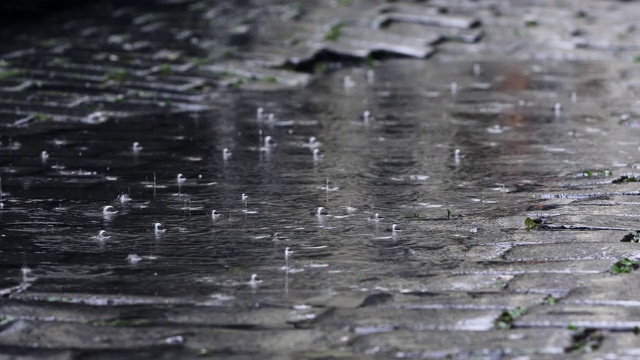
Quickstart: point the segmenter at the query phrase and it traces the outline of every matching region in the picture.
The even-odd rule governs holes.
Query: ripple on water
[[[591,120],[568,116],[556,121],[548,107],[537,105],[549,102],[536,71],[530,74],[533,89],[523,92],[472,90],[469,63],[464,76],[456,65],[440,72],[422,61],[386,60],[375,66],[375,83],[366,85],[354,75],[357,85],[347,95],[342,87],[346,69],[329,73],[311,93],[306,89],[272,93],[233,91],[212,100],[212,110],[198,114],[167,114],[65,127],[64,139],[55,131],[35,134],[4,128],[0,150],[2,240],[0,245],[11,282],[23,281],[18,269],[27,264],[36,280],[20,296],[39,293],[69,296],[73,303],[94,305],[165,305],[177,313],[190,306],[223,308],[229,316],[252,316],[249,309],[274,308],[297,312],[290,319],[303,328],[303,321],[319,321],[312,310],[342,308],[327,301],[313,306],[311,300],[330,293],[336,304],[352,295],[385,291],[395,297],[421,293],[485,293],[501,291],[497,265],[514,245],[514,237],[532,236],[521,228],[525,210],[543,200],[583,200],[619,196],[608,205],[632,205],[633,184],[622,184],[613,191],[600,190],[610,178],[586,179],[583,166],[594,163],[621,166],[633,161],[617,151],[636,151],[637,140],[595,117]],[[397,330],[394,319],[371,323],[350,322],[336,329],[331,324],[317,329],[371,335]],[[490,329],[497,314],[483,314],[452,323],[451,328],[474,331]],[[311,135],[317,137],[326,156],[317,163],[306,143]],[[483,64],[482,76],[497,80],[502,74]],[[559,91],[570,90],[556,78],[543,83]],[[620,210],[608,215],[630,220],[637,215]],[[461,86],[453,98],[446,87],[454,81]],[[44,143],[50,156],[45,166],[39,157]],[[105,217],[100,207],[111,205],[118,213]],[[135,157],[130,147],[135,141],[145,146]],[[542,210],[525,211],[549,217],[562,215]],[[385,232],[394,222],[403,228],[402,233]],[[161,222],[167,230],[156,236],[153,225]],[[278,146],[264,146],[264,136],[272,136]],[[101,241],[93,237],[102,229],[111,237]],[[604,139],[626,140],[609,149]],[[264,122],[256,118],[256,107],[264,107]],[[318,207],[327,208],[329,215],[310,214]],[[188,179],[178,187],[176,175],[180,172]],[[385,218],[375,222],[366,219],[378,212]],[[116,196],[125,193],[133,200],[121,203]],[[225,161],[221,150],[226,147],[234,153]],[[283,257],[286,246],[295,253],[287,260]],[[213,221],[210,214],[214,208],[222,215]],[[461,149],[462,156],[455,162],[454,149]],[[569,111],[589,110],[578,104]],[[370,110],[368,124],[361,115]],[[249,194],[246,205],[239,196]],[[271,124],[266,116],[276,114]]]

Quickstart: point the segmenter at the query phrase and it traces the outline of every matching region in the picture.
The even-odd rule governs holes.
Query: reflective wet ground
[[[165,3],[160,15],[144,16],[156,7],[112,9],[111,18],[67,22],[51,31],[52,39],[39,41],[5,32],[0,74],[0,354],[16,359],[159,358],[305,359],[424,358],[493,359],[634,358],[640,351],[636,344],[640,317],[637,286],[638,251],[636,166],[639,153],[636,65],[628,61],[575,60],[586,54],[576,49],[573,59],[549,56],[551,46],[540,49],[539,60],[473,54],[481,29],[451,30],[448,25],[475,23],[453,15],[474,13],[463,1],[451,6],[453,14],[437,31],[449,34],[448,41],[434,43],[439,53],[430,60],[384,57],[359,59],[326,53],[295,69],[251,68],[252,61],[223,62],[225,46],[240,42],[239,56],[263,56],[280,45],[247,42],[247,31],[235,28],[230,39],[206,26],[225,29],[243,16],[241,9],[216,2]],[[502,15],[482,15],[489,51],[511,47],[520,35],[501,22],[518,11],[504,8]],[[294,9],[259,5],[270,11],[246,15],[271,30],[268,20]],[[335,53],[362,44],[347,26],[342,41],[326,41]],[[330,2],[305,9],[313,21],[325,22]],[[422,53],[432,46],[398,47],[385,36],[387,49]],[[433,5],[397,4],[399,12],[424,8],[428,19]],[[171,33],[174,38],[146,41],[145,34]],[[393,23],[411,34],[415,27]],[[185,35],[178,25],[197,29]],[[24,38],[30,46],[16,51]],[[526,25],[526,32],[545,31]],[[365,4],[356,1],[352,14]],[[123,30],[128,20],[137,27]]]
[[[473,74],[473,63],[444,64],[390,59],[371,68],[359,67],[336,71],[307,90],[271,92],[230,91],[212,102],[213,111],[137,117],[94,125],[35,125],[19,128],[5,128],[2,139],[2,225],[3,345],[13,347],[51,348],[62,353],[78,347],[97,357],[124,349],[122,357],[198,355],[324,357],[376,356],[505,355],[505,349],[482,346],[484,336],[509,336],[510,330],[495,330],[505,309],[546,309],[549,297],[561,302],[575,285],[528,284],[535,275],[616,278],[606,272],[615,261],[638,253],[635,244],[618,242],[634,225],[635,183],[611,184],[612,180],[631,171],[639,149],[629,118],[621,123],[612,118],[605,86],[589,86],[580,79],[597,78],[605,69],[589,63],[480,63],[481,74]],[[517,353],[563,353],[573,342],[565,323],[525,322],[518,326]],[[431,332],[473,339],[462,349],[420,339]],[[605,228],[598,232],[525,230],[524,218],[541,218],[546,229]],[[166,231],[154,231],[154,223],[161,223]],[[328,215],[317,215],[318,206],[327,209]],[[225,161],[223,147],[233,152]],[[311,135],[321,144],[308,145]],[[144,148],[133,152],[134,141]],[[621,329],[636,326],[622,321]],[[390,232],[393,223],[403,230]],[[187,179],[178,185],[178,173]]]

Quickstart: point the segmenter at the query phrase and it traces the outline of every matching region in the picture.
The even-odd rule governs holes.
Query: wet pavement
[[[97,359],[102,358],[358,359],[409,358],[504,359],[633,359],[639,354],[638,245],[636,169],[640,147],[636,107],[637,75],[634,14],[640,4],[614,1],[564,2],[436,1],[425,2],[323,1],[311,5],[280,1],[168,1],[125,7],[104,3],[47,18],[47,29],[15,26],[1,31],[0,62],[0,351],[7,358]]]

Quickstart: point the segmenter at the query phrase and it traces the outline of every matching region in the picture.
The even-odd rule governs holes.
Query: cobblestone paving
[[[638,225],[635,215],[621,216],[632,211],[640,189],[628,179],[589,173],[581,180],[544,184],[552,189],[526,211],[526,215],[540,220],[530,232],[523,229],[523,213],[502,215],[493,221],[492,243],[470,237],[464,246],[442,246],[431,253],[451,261],[475,261],[468,268],[411,274],[404,283],[382,277],[367,280],[372,293],[355,292],[308,298],[309,309],[292,309],[286,306],[260,307],[236,313],[210,307],[201,311],[210,299],[150,296],[128,297],[124,306],[117,295],[75,294],[72,305],[58,293],[30,293],[18,285],[1,289],[0,352],[7,358],[25,359],[45,357],[51,359],[225,357],[236,359],[297,359],[414,357],[476,359],[631,359],[639,357],[640,300],[637,274],[612,274],[611,267],[617,260],[640,257],[637,239],[620,240]],[[636,62],[640,49],[636,26],[639,2],[597,1],[397,1],[393,2],[354,0],[312,2],[254,1],[240,7],[233,2],[199,1],[162,1],[158,4],[116,8],[104,4],[48,19],[46,29],[5,28],[0,36],[0,139],[4,143],[14,136],[34,136],[55,129],[158,114],[205,111],[224,101],[225,94],[246,91],[270,91],[313,86],[318,78],[349,64],[363,65],[402,55],[443,63],[494,61],[498,59],[594,62],[602,71],[596,74],[565,74],[579,92],[603,87],[607,98],[584,108],[606,113],[620,133],[638,128],[635,96],[640,79]],[[0,163],[3,173],[14,164],[15,149],[2,145]],[[481,113],[471,108],[458,110],[458,116]],[[142,323],[131,322],[141,311],[145,315]],[[30,172],[28,163],[11,170]],[[146,305],[153,305],[154,312],[144,313]],[[447,224],[434,231],[448,231]],[[602,144],[609,150],[618,145]],[[632,163],[621,168],[636,169]]]

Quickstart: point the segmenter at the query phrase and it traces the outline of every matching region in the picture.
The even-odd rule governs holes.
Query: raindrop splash
[[[223,151],[223,160],[225,161],[229,161],[227,160],[231,159],[232,153],[228,148],[224,148]]]
[[[113,206],[107,205],[102,208],[102,211],[103,215],[108,216],[113,215],[118,213],[118,212]]]
[[[134,142],[132,145],[132,151],[134,154],[138,154],[139,152],[143,150],[143,148],[140,144],[139,142]]]
[[[46,163],[49,158],[49,153],[46,151],[42,151],[40,155],[40,158],[43,165],[46,164]]]
[[[365,125],[369,125],[370,121],[374,120],[373,119],[373,118],[370,111],[369,110],[365,110],[362,115],[363,121]]]
[[[258,284],[262,283],[262,280],[257,277],[257,274],[253,273],[255,274],[252,274],[249,281],[248,282],[249,286],[255,289],[256,287],[257,289]]]
[[[154,226],[154,231],[156,235],[164,234],[166,231],[165,227],[160,223],[155,223]]]
[[[562,105],[560,103],[556,103],[554,106],[554,113],[556,118],[560,117],[562,112]]]
[[[479,63],[474,63],[472,67],[473,76],[477,77],[481,75],[482,71],[481,67]]]
[[[123,194],[125,193],[121,194],[116,198],[121,202],[119,203],[124,204],[133,200],[132,199],[128,194]]]
[[[322,159],[324,156],[324,154],[317,148],[313,150],[313,157],[314,161],[318,161]]]

